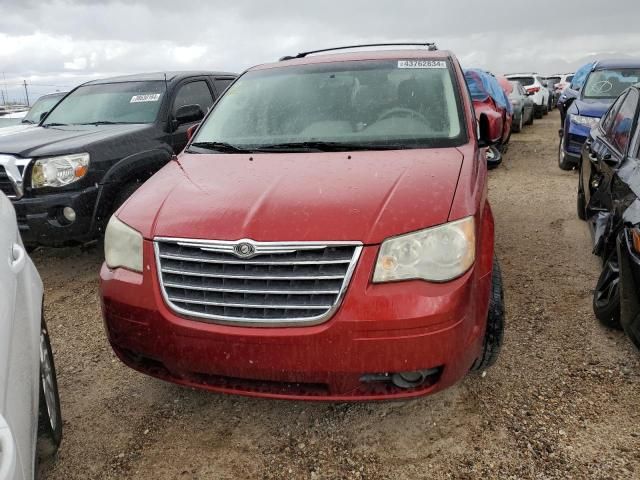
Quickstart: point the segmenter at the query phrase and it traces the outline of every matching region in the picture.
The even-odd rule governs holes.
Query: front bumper
[[[100,187],[93,186],[86,189],[79,191],[43,195],[30,198],[24,197],[18,200],[13,201],[17,216],[19,228],[24,244],[31,245],[59,246],[75,242],[89,241],[94,235],[93,221],[96,202],[99,194]],[[61,210],[65,207],[72,207],[76,213],[76,220],[72,223],[65,222],[61,215]]]
[[[220,392],[275,398],[323,400],[370,400],[413,397],[438,391],[459,381],[468,371],[481,352],[486,324],[491,275],[486,261],[480,261],[463,277],[445,284],[434,284],[418,281],[376,285],[369,283],[378,248],[365,246],[341,307],[331,319],[321,325],[305,327],[255,328],[213,324],[177,316],[164,304],[157,278],[152,242],[144,241],[144,273],[140,274],[121,269],[111,270],[104,264],[101,270],[102,307],[108,338],[116,353],[125,364],[144,373],[180,384]],[[436,368],[438,373],[420,387],[404,390],[383,381],[361,381],[372,376]]]

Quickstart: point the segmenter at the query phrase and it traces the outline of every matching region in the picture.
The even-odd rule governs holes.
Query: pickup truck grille
[[[12,182],[3,166],[0,166],[0,190],[7,196],[11,198],[15,197],[16,193],[13,182]]]
[[[362,249],[361,243],[277,243],[242,240],[235,242],[171,239],[158,238],[154,243],[158,272],[164,298],[170,308],[179,314],[217,323],[266,327],[314,325],[327,320],[339,307]]]

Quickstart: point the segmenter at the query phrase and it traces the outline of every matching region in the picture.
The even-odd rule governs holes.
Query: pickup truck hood
[[[388,237],[447,222],[464,156],[455,148],[414,150],[337,153],[238,154],[215,154],[209,155],[183,154],[179,159],[168,164],[137,191],[118,213],[119,218],[150,239],[157,236],[202,239],[235,240],[249,238],[258,241],[361,241],[367,244],[376,244]]]
[[[115,137],[124,136],[148,129],[151,125],[131,124],[123,125],[102,125],[98,126],[88,125],[75,125],[56,127],[34,127],[2,137],[0,129],[0,154],[8,154],[27,158],[72,153],[81,151],[91,144],[105,141]]]
[[[578,99],[574,101],[573,105],[579,115],[592,117],[601,118],[615,100],[616,99],[600,99],[594,100],[582,99]]]
[[[32,128],[36,128],[36,125],[26,124],[17,124],[19,125],[14,125],[6,127],[0,128],[0,138],[5,136],[14,134],[25,131]]]

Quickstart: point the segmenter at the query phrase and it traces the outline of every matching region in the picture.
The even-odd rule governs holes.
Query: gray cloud
[[[282,55],[320,47],[376,41],[435,40],[441,47],[453,50],[465,66],[479,66],[500,73],[519,70],[534,70],[544,72],[572,70],[589,58],[600,56],[640,55],[640,36],[636,26],[640,5],[636,0],[618,0],[614,6],[601,1],[583,0],[575,7],[566,7],[556,1],[508,2],[493,0],[478,1],[364,0],[310,2],[275,0],[262,2],[244,0],[226,1],[190,0],[186,2],[166,0],[123,1],[119,0],[0,0],[0,72],[5,72],[10,90],[19,95],[18,83],[27,78],[36,94],[52,90],[51,85],[70,87],[86,79],[115,74],[155,70],[211,68],[238,71],[254,64],[274,60]]]

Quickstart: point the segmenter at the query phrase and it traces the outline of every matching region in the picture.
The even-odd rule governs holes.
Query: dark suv
[[[40,123],[37,128],[0,138],[0,189],[13,200],[24,243],[29,246],[44,245],[56,246],[76,242],[86,242],[99,236],[113,211],[140,185],[183,149],[187,142],[188,129],[199,122],[218,97],[235,78],[235,74],[218,72],[172,72],[133,75],[88,82],[71,91]]]

